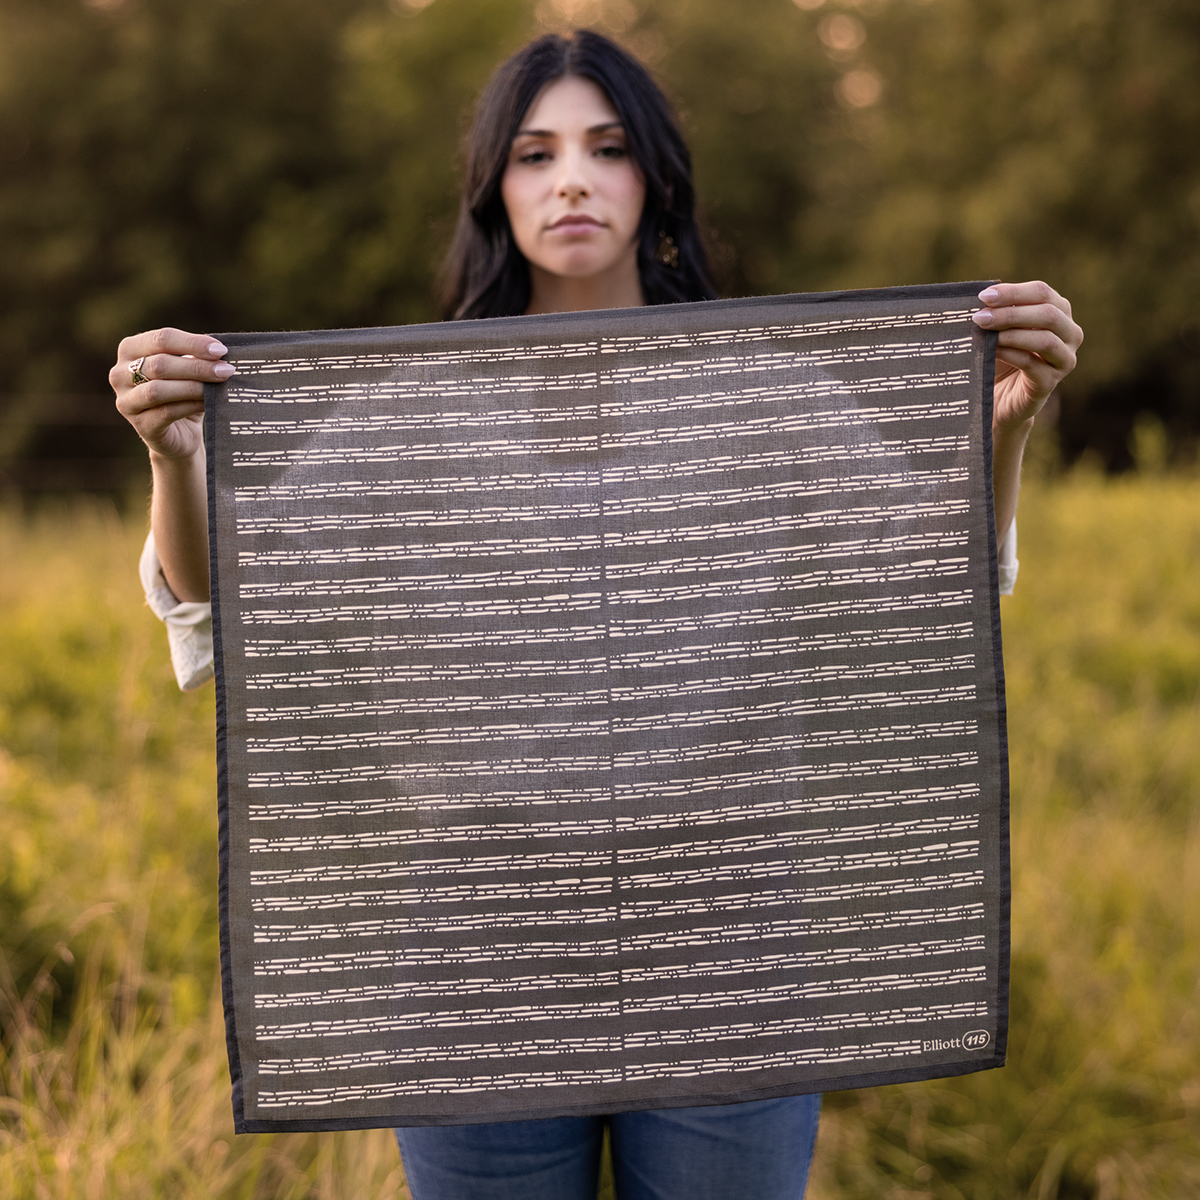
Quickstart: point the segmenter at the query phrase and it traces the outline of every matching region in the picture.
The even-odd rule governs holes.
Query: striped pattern
[[[239,1129],[322,1128],[557,1115],[805,1091],[994,1066],[1003,1034],[1003,772],[990,573],[982,394],[986,361],[965,294],[920,288],[904,298],[718,304],[669,310],[339,335],[231,337],[239,372],[210,408],[223,720],[227,1000]]]

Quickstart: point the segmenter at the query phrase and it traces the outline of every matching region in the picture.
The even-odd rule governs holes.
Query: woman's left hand
[[[1064,377],[1074,369],[1078,349],[1083,340],[1083,330],[1072,320],[1070,303],[1042,281],[1012,284],[998,283],[982,291],[979,298],[986,307],[972,315],[977,326],[998,332],[993,427],[1014,428],[1032,420]]]

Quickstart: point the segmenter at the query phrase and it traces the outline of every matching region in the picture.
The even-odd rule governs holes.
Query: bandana
[[[995,338],[970,322],[982,282],[347,331],[222,335],[238,374],[206,391],[218,707],[222,976],[237,1130],[317,1130],[510,1120],[741,1101],[959,1074],[1003,1064],[1006,1035],[1008,951],[1007,760],[990,461]]]

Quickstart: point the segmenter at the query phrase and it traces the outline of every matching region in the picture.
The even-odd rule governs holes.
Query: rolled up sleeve
[[[1015,517],[998,549],[998,569],[999,595],[1012,595],[1019,570],[1019,561],[1017,557],[1017,527]]]
[[[214,658],[211,603],[180,601],[170,589],[163,574],[152,534],[147,537],[139,565],[139,571],[148,606],[166,625],[171,658],[179,686],[183,690],[195,690],[214,675]]]

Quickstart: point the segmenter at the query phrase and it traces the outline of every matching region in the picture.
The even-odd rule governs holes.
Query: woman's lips
[[[548,227],[553,230],[569,231],[578,230],[598,229],[603,227],[602,223],[591,216],[580,214],[574,214],[560,217]]]

